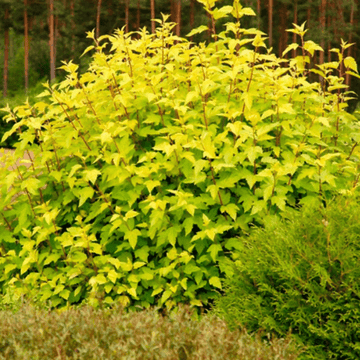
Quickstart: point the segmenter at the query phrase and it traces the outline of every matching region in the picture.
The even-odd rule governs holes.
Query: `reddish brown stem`
[[[0,212],[3,218],[7,225],[9,230],[12,231],[13,231],[13,230],[10,224],[2,212]]]

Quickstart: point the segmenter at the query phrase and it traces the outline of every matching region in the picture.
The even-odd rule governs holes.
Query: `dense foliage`
[[[346,112],[347,92],[341,92],[347,86],[334,73],[341,66],[357,76],[355,59],[342,56],[348,45],[342,42],[342,50],[334,49],[339,60],[308,70],[310,59],[320,47],[313,42],[304,40],[304,26],[293,29],[302,39],[302,55],[290,60],[278,58],[267,49],[261,31],[241,29],[240,20],[244,15],[255,15],[251,8],[244,8],[235,0],[234,5],[213,9],[214,1],[203,2],[213,21],[232,14],[236,21],[227,23],[225,31],[214,35],[215,43],[195,45],[170,33],[173,26],[164,15],[155,34],[150,34],[144,29],[137,40],[120,30],[113,35],[95,39],[93,31],[87,35],[96,42],[84,52],[96,49],[89,70],[80,76],[74,63],[64,63],[68,76],[62,83],[49,86],[41,95],[46,101],[6,109],[7,119],[16,123],[3,139],[18,131],[20,137],[14,156],[5,158],[6,166],[0,170],[0,239],[1,243],[0,278],[3,301],[8,302],[23,295],[37,302],[47,302],[54,307],[86,302],[95,305],[120,302],[124,305],[146,307],[154,304],[171,308],[181,302],[197,306],[207,305],[221,287],[221,279],[232,274],[229,252],[241,245],[239,235],[253,223],[260,224],[265,216],[342,191],[353,191],[357,188],[359,150],[357,146],[360,135],[355,117]],[[324,86],[306,81],[309,71],[324,77]],[[29,167],[14,165],[16,157],[31,156]],[[203,26],[193,30],[192,35],[207,29]],[[109,44],[112,50],[108,55],[102,51]]]
[[[360,206],[357,199],[342,198],[329,203],[327,207],[305,207],[301,212],[292,214],[287,221],[274,218],[267,222],[264,229],[254,230],[249,237],[244,237],[238,247],[235,276],[227,281],[226,294],[218,300],[217,311],[232,328],[242,327],[251,332],[260,330],[282,336],[290,332],[299,341],[308,346],[307,359],[359,359],[360,355],[359,345],[360,271],[359,267],[360,251]]]

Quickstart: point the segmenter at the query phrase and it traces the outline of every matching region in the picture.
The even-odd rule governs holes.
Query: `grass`
[[[266,360],[277,359],[296,360],[301,350],[289,339],[273,339],[268,342],[262,341],[259,336],[250,336],[244,332],[229,330],[225,323],[214,315],[207,314],[197,318],[188,307],[182,307],[175,313],[163,316],[156,309],[127,313],[120,307],[104,310],[99,310],[84,306],[80,308],[61,312],[37,309],[25,303],[17,310],[3,309],[0,313],[0,359],[22,360],[33,360],[98,359],[150,359],[178,360],[197,359],[217,359]]]

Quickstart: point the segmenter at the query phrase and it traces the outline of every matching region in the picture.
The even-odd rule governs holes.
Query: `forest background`
[[[3,79],[0,83],[0,107],[20,105],[29,95],[30,99],[43,90],[41,83],[64,80],[66,73],[58,68],[62,65],[61,61],[71,60],[80,65],[80,72],[89,65],[90,55],[80,57],[87,46],[92,45],[91,40],[86,38],[86,32],[95,29],[96,36],[111,34],[117,29],[126,26],[126,31],[136,31],[145,27],[154,34],[156,23],[150,19],[160,18],[162,13],[171,15],[170,20],[178,24],[174,29],[174,33],[179,36],[184,36],[199,25],[209,22],[209,31],[188,38],[196,43],[212,41],[211,20],[201,4],[195,0],[0,0],[0,67],[0,72]],[[293,28],[293,23],[300,25],[306,21],[306,39],[311,39],[322,47],[325,52],[318,52],[312,61],[316,64],[337,60],[337,54],[330,49],[340,48],[341,39],[355,45],[347,49],[344,55],[359,59],[359,47],[360,25],[359,0],[243,0],[242,5],[253,9],[258,16],[243,18],[243,28],[258,28],[268,35],[267,46],[273,48],[273,52],[280,57],[287,45],[301,41],[298,36],[285,30]],[[340,76],[344,76],[346,84],[350,86],[350,90],[360,95],[360,79],[348,76],[340,69]],[[0,111],[0,136],[12,126],[3,122],[2,117],[6,114]],[[356,95],[349,103],[349,111],[353,113],[359,100]],[[217,22],[217,32],[224,30],[225,20]],[[223,0],[218,2],[217,6],[231,5],[232,0]],[[12,136],[3,146],[11,146],[16,139]],[[318,75],[312,74],[309,81],[319,81]],[[284,56],[296,57],[296,49]]]

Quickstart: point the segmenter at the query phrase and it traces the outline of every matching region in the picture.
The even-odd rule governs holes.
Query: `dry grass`
[[[291,341],[275,339],[270,343],[266,343],[258,338],[253,338],[239,331],[230,332],[224,322],[213,316],[205,315],[199,320],[195,320],[188,308],[183,308],[176,314],[162,316],[155,310],[143,311],[135,313],[125,313],[120,307],[109,310],[96,310],[89,307],[61,312],[38,310],[25,304],[18,312],[4,310],[0,312],[0,359],[23,360],[47,360],[84,359],[88,360],[149,359],[179,360],[192,359],[220,359],[263,360],[279,359],[293,360],[298,359],[299,350]]]

